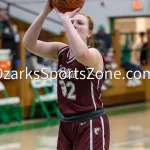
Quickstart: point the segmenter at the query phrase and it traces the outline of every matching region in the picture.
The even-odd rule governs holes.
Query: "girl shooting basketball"
[[[91,75],[92,79],[81,79],[69,78],[61,79],[59,75],[57,78],[58,98],[58,105],[61,113],[62,113],[59,131],[57,149],[60,150],[109,150],[110,133],[109,130],[109,122],[105,113],[104,113],[101,93],[102,79],[96,78],[95,73],[98,71],[104,71],[104,62],[102,56],[97,49],[93,48],[92,42],[92,38],[93,22],[90,17],[79,13],[79,8],[71,12],[61,13],[55,8],[60,19],[65,29],[69,45],[59,42],[47,42],[39,41],[38,39],[43,23],[47,16],[53,9],[53,8],[49,0],[47,0],[44,9],[30,27],[27,31],[24,37],[23,42],[24,46],[31,52],[39,56],[44,57],[58,61],[58,70],[68,70],[66,69],[73,70],[84,71],[86,78],[89,73],[88,68],[93,68],[93,72]]]

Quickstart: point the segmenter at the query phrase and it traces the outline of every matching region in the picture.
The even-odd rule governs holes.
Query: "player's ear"
[[[92,35],[93,34],[91,30],[90,29],[87,37],[90,38]]]

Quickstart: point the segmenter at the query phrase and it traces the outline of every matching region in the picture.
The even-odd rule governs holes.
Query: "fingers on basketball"
[[[73,13],[76,13],[80,11],[82,9],[80,8],[75,8],[77,9],[73,10]]]

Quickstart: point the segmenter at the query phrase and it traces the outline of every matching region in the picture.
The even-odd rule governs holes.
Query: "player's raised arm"
[[[93,21],[88,16],[78,13],[79,9],[77,9],[71,12],[62,13],[60,12],[56,9],[57,12],[59,16],[66,31],[66,33],[70,48],[72,52],[76,59],[77,60],[84,65],[94,69],[96,71],[102,71],[103,69],[103,59],[101,55],[97,49],[93,48],[88,48],[88,39],[92,37],[93,23]]]
[[[46,0],[45,7],[43,10],[32,24],[27,31],[24,36],[23,41],[23,45],[24,45],[26,49],[35,54],[39,56],[49,58],[55,60],[57,60],[57,54],[58,50],[65,46],[66,46],[66,44],[59,42],[45,42],[38,40],[39,35],[43,24],[47,16],[53,9],[52,5],[50,0]]]

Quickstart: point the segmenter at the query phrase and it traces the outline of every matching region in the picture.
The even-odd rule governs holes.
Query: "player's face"
[[[91,33],[89,30],[88,20],[84,15],[78,14],[72,18],[71,21],[73,25],[82,39],[82,40],[86,42],[88,37],[92,36],[91,35],[90,33]]]

